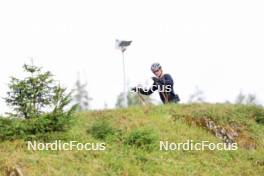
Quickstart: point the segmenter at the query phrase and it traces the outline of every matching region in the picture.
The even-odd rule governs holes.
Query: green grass
[[[220,104],[194,104],[190,105],[176,105],[133,107],[126,109],[95,111],[79,114],[78,117],[70,130],[66,132],[60,133],[45,134],[44,138],[48,141],[56,140],[71,141],[75,140],[82,143],[92,142],[97,143],[106,142],[106,151],[28,151],[25,140],[4,141],[0,143],[0,175],[4,176],[6,171],[13,166],[19,166],[26,176],[37,175],[48,175],[52,176],[61,175],[67,175],[71,176],[76,175],[99,175],[113,176],[120,175],[147,175],[169,175],[235,175],[263,175],[264,171],[264,125],[255,121],[263,117],[263,108],[252,106]],[[209,131],[189,121],[205,117],[213,120],[223,127],[231,123],[236,123],[243,134],[240,138],[245,141],[249,140],[256,142],[256,149],[247,149],[240,145],[237,151],[212,151],[208,150],[202,151],[159,151],[159,141],[168,141],[178,143],[187,141],[188,139],[198,142],[205,140],[216,143],[221,141]]]

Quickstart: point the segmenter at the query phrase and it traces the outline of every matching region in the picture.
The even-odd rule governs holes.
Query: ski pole
[[[138,92],[137,93],[138,95],[140,100],[143,105],[146,105],[146,103],[142,95]]]

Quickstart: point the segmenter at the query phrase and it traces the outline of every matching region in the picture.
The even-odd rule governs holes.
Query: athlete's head
[[[151,71],[156,75],[154,76],[160,77],[162,74],[162,68],[160,64],[158,63],[153,63],[151,66]]]

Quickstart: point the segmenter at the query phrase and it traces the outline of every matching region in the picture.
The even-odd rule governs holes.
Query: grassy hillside
[[[27,150],[27,143],[23,140],[5,141],[0,143],[0,175],[5,175],[15,167],[22,171],[25,176],[37,175],[48,175],[52,176],[59,175],[79,175],[125,175],[196,175],[263,175],[264,171],[264,112],[263,108],[253,106],[218,104],[195,104],[191,105],[176,105],[156,106],[134,107],[126,109],[95,111],[78,114],[70,131],[62,133],[45,134],[37,137],[39,141],[50,142],[55,140],[70,141],[77,141],[81,143],[99,143],[106,142],[106,151],[87,151],[83,150],[63,151],[31,151]],[[225,136],[238,143],[238,150],[232,151],[225,151],[211,150],[207,149],[203,151],[190,151],[182,150],[160,151],[160,141],[168,141],[172,143],[180,143],[189,140],[196,142],[207,141],[218,143],[225,141]],[[214,129],[218,129],[222,132],[217,135],[218,131]],[[214,125],[215,127],[208,126],[209,123]]]

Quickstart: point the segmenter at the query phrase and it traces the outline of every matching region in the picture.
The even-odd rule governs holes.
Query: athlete
[[[170,74],[164,74],[161,65],[158,63],[153,63],[151,66],[151,70],[155,76],[156,77],[152,77],[152,79],[154,82],[151,88],[150,89],[146,89],[139,87],[135,87],[131,89],[132,91],[141,93],[141,94],[145,95],[149,95],[153,93],[154,91],[158,90],[160,98],[164,104],[167,103],[178,103],[180,100],[179,96],[176,93],[175,95],[173,87],[174,83],[172,77],[171,78]]]

